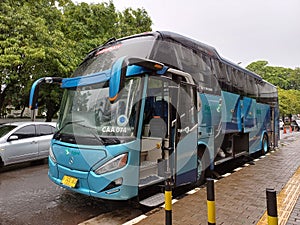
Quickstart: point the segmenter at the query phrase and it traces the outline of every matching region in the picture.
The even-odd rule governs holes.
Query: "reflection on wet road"
[[[0,169],[0,225],[25,225],[29,224],[34,225],[71,225],[81,223],[96,216],[98,224],[121,224],[138,216],[144,213],[140,210],[134,209],[126,202],[116,202],[106,201],[71,192],[59,187],[51,182],[47,177],[48,168],[48,164],[38,165],[32,165],[28,163]],[[280,145],[286,145],[293,141],[300,136],[300,132],[289,133],[285,134],[281,130],[281,138]]]
[[[34,225],[41,225],[45,224],[50,225],[70,225],[77,224],[99,215],[104,214],[103,219],[109,224],[119,224],[135,217],[142,213],[138,210],[131,209],[128,211],[129,206],[127,202],[109,202],[75,193],[66,190],[57,186],[50,181],[47,176],[48,168],[47,164],[41,165],[33,165],[28,164],[5,168],[0,170],[0,224],[4,225],[8,224],[21,225],[29,224]],[[115,214],[120,216],[119,220],[108,218]],[[120,214],[127,211],[128,215],[120,215]]]

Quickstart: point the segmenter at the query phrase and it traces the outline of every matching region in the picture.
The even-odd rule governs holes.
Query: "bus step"
[[[164,193],[158,193],[154,195],[142,200],[141,202],[140,200],[140,204],[148,207],[155,207],[164,203],[165,200]]]
[[[164,179],[165,178],[155,175],[150,175],[144,178],[140,179],[139,186],[140,188],[143,187],[155,184],[156,183],[162,182]]]

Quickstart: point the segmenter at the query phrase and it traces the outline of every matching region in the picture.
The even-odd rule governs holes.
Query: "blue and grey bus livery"
[[[190,183],[202,183],[206,170],[214,170],[214,165],[242,155],[248,155],[259,151],[263,153],[278,145],[278,99],[276,87],[265,81],[259,76],[220,57],[214,48],[180,35],[169,32],[151,32],[124,38],[110,42],[91,51],[70,78],[55,78],[56,82],[61,84],[61,88],[65,89],[58,120],[58,130],[52,139],[49,160],[49,178],[58,185],[73,191],[103,199],[124,200],[139,196],[139,193],[149,186],[160,184],[168,178],[172,179],[175,187]],[[47,78],[34,84],[31,91],[30,105],[35,106],[37,102],[37,89],[40,84],[51,79]]]

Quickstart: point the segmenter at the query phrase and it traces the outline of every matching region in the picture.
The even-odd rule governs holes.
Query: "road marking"
[[[122,224],[123,225],[133,225],[138,223],[144,219],[148,217],[147,216],[143,214],[127,222]]]
[[[231,173],[227,173],[220,176],[224,177],[227,177],[231,175]]]
[[[242,170],[242,167],[239,167],[233,170],[236,172],[240,170]]]
[[[300,165],[297,170],[294,174],[289,180],[284,187],[280,192],[277,197],[277,202],[278,220],[278,224],[280,225],[284,225],[288,222],[289,217],[292,212],[297,201],[300,195]],[[268,224],[267,220],[268,216],[266,211],[261,218],[257,224],[258,225],[264,225]]]
[[[188,191],[186,194],[190,195],[195,193],[199,191],[201,189],[199,188],[195,188],[195,189]]]

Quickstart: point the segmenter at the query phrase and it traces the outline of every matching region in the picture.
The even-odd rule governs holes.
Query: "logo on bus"
[[[65,151],[65,153],[68,157],[68,155],[74,155],[72,156],[79,155],[80,155],[80,152],[79,151],[71,150],[67,148]]]
[[[74,157],[72,155],[69,159],[69,163],[71,166],[74,162]]]

